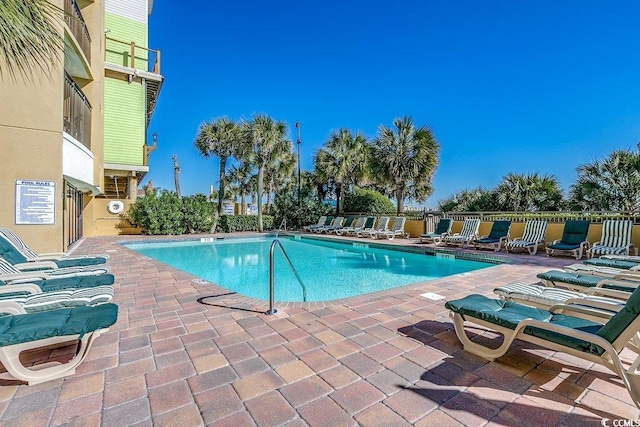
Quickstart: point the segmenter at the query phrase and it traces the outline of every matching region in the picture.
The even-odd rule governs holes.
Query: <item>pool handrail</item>
[[[307,302],[306,293],[306,288],[293,264],[292,264],[281,243],[278,239],[274,239],[270,246],[269,265],[269,310],[264,314],[271,315],[277,313],[277,309],[274,308],[274,253],[276,245],[280,248],[281,252],[289,266],[289,267],[300,284],[303,291],[303,301]]]

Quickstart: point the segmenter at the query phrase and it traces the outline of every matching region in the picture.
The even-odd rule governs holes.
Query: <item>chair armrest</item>
[[[607,311],[601,311],[595,310],[596,307],[591,307],[594,309],[591,309],[583,303],[580,303],[580,305],[560,304],[555,305],[550,308],[549,311],[555,314],[566,314],[573,317],[594,321],[594,317],[603,319],[602,320],[605,324],[615,313],[605,309]]]
[[[550,243],[552,244],[556,244],[562,241],[560,240],[562,239],[557,239],[552,242]]]
[[[52,261],[33,261],[31,262],[15,264],[14,263],[14,267],[22,271],[27,271],[43,269],[56,269],[59,267]]]
[[[597,287],[593,288],[589,288],[583,291],[587,295],[600,296],[604,296],[608,297],[617,298],[621,300],[627,300],[632,293],[619,290],[607,288]]]
[[[597,283],[595,287],[604,287],[608,285],[618,285],[630,289],[630,291],[640,286],[640,281],[626,280],[619,280],[608,278],[606,278]]]
[[[13,315],[27,314],[24,308],[21,304],[13,301],[0,301],[0,313],[5,313]]]
[[[0,279],[6,283],[27,283],[32,280],[37,279],[44,280],[50,278],[47,274],[41,271],[36,271],[30,272],[25,272],[10,274],[6,274],[0,275]]]
[[[30,294],[39,294],[43,292],[36,284],[30,283],[24,283],[19,283],[11,284],[4,286],[0,286],[0,294],[9,294],[13,293],[22,292]]]

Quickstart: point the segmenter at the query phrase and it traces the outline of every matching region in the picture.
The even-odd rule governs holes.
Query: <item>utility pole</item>
[[[297,130],[297,166],[298,170],[297,171],[298,175],[297,194],[298,207],[300,207],[301,197],[300,199],[301,185],[301,176],[300,153],[300,146],[301,142],[300,133],[300,126],[299,122],[295,122],[295,126]]]
[[[181,170],[178,164],[177,155],[174,154],[172,157],[173,158],[174,178],[176,191],[178,198],[181,198],[181,194],[179,180],[179,175],[181,171]]]

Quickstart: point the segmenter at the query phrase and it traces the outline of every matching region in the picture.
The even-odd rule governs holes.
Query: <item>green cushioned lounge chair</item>
[[[334,231],[338,235],[347,235],[353,233],[357,230],[362,229],[368,217],[361,216],[356,219],[352,224],[348,225],[346,222],[344,226]]]
[[[321,228],[330,226],[334,220],[334,216],[326,216],[322,225],[311,226],[306,229],[306,231],[313,232],[315,232]]]
[[[614,259],[600,258],[592,258],[582,261],[586,265],[591,265],[597,267],[604,267],[615,268],[623,270],[629,270],[633,271],[636,270],[640,270],[640,263],[632,261]]]
[[[492,361],[506,353],[515,339],[572,355],[584,360],[600,364],[615,372],[622,380],[636,406],[640,407],[640,356],[636,355],[635,360],[628,366],[621,361],[619,354],[636,335],[640,329],[640,289],[636,289],[630,296],[623,308],[603,324],[584,318],[584,310],[570,305],[561,305],[546,310],[502,300],[489,298],[482,295],[470,295],[458,300],[446,302],[445,306],[450,312],[456,333],[466,351]],[[503,343],[497,348],[490,348],[472,340],[467,336],[464,326],[466,320],[504,335]]]
[[[523,232],[523,236],[509,241],[505,245],[506,252],[512,252],[516,249],[526,249],[530,255],[534,255],[537,253],[538,247],[545,244],[545,239],[547,224],[547,220],[530,220],[525,223],[525,227]]]
[[[18,269],[22,265],[15,265],[9,262],[0,256],[0,280],[6,281],[10,280],[31,279],[44,279],[83,276],[95,276],[105,274],[110,270],[104,266],[89,266],[81,267],[53,268],[47,269],[45,265],[40,269],[31,270],[31,269],[22,270]],[[33,266],[33,263],[28,266]]]
[[[586,288],[580,292],[566,289],[516,282],[496,287],[493,292],[502,299],[539,308],[548,309],[558,304],[572,304],[587,308],[595,312],[589,319],[599,322],[611,317],[617,312],[621,310],[631,293],[623,291],[597,287]]]
[[[436,227],[433,233],[420,234],[419,239],[419,243],[431,243],[440,244],[445,237],[450,234],[452,225],[454,220],[450,218],[441,218]]]
[[[592,258],[599,255],[630,255],[630,251],[633,246],[631,242],[633,223],[631,220],[604,220],[602,228],[602,233],[600,241],[594,243],[592,247],[587,250],[588,257]]]
[[[482,236],[474,240],[473,243],[474,248],[477,249],[484,247],[488,247],[492,249],[496,252],[500,251],[502,244],[508,240],[511,221],[507,220],[498,220],[493,222],[489,235]]]
[[[461,229],[460,233],[451,234],[445,237],[444,241],[446,245],[459,245],[462,247],[466,247],[471,241],[477,237],[480,223],[480,218],[466,218]]]
[[[110,302],[102,305],[60,309],[26,314],[9,315],[0,318],[0,361],[7,370],[8,378],[24,381],[31,385],[44,382],[74,374],[77,366],[87,357],[89,349],[97,337],[116,322],[118,307]],[[45,364],[33,366],[25,366],[20,360],[20,353],[25,351],[48,347],[65,343],[72,343],[76,341],[78,347],[74,357],[66,363],[58,363],[54,365]],[[0,300],[0,311],[4,310]]]
[[[1,243],[7,243],[2,245],[3,258],[11,257],[9,260],[15,264],[26,263],[52,262],[59,268],[85,266],[102,264],[107,263],[108,255],[69,257],[66,253],[44,254],[38,254],[31,249],[21,238],[10,229],[6,228],[0,228],[0,239]]]
[[[340,216],[338,216],[332,221],[330,225],[314,229],[313,232],[318,233],[325,233],[329,234],[329,233],[342,227],[344,223],[345,219],[344,217]]]
[[[600,275],[589,274],[575,271],[550,270],[545,272],[540,273],[535,276],[542,280],[545,285],[549,287],[554,287],[558,286],[578,290],[591,287],[602,286],[614,289],[621,289],[625,290],[634,289],[640,285],[640,276],[627,274],[621,274],[607,277]]]
[[[390,217],[386,216],[381,216],[373,227],[359,231],[355,234],[359,237],[372,237],[379,232],[386,231],[388,230],[388,226],[390,221]]]
[[[316,227],[323,226],[325,222],[326,218],[326,216],[320,216],[316,224],[311,224],[304,226],[303,225],[303,230],[309,230]]]
[[[582,220],[567,220],[565,223],[561,239],[554,240],[551,244],[547,245],[545,249],[547,256],[550,256],[557,252],[562,253],[570,253],[577,259],[581,259],[583,255],[583,251],[589,248],[589,244],[587,238],[590,221]]]
[[[333,229],[328,231],[327,233],[333,233],[338,234],[338,231],[347,228],[352,228],[354,227],[351,227],[355,225],[354,221],[356,220],[354,216],[347,216],[343,222],[342,226]]]

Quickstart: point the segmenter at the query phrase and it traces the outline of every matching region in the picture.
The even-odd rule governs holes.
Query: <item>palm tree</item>
[[[343,128],[331,133],[322,148],[317,151],[314,157],[314,163],[319,175],[323,176],[327,182],[331,180],[335,186],[336,198],[336,212],[341,212],[341,198],[343,186],[349,187],[353,185],[357,185],[364,175],[366,169],[367,147],[367,139],[359,132],[353,133],[347,129]]]
[[[546,175],[542,176],[537,173],[526,174],[510,173],[503,177],[502,182],[495,188],[496,200],[501,210],[524,211],[554,211],[562,208],[562,191],[556,178],[551,175]]]
[[[378,129],[378,133],[371,146],[370,168],[372,176],[376,183],[388,189],[397,201],[397,215],[403,211],[404,201],[408,197],[422,203],[433,191],[431,181],[438,163],[438,156],[439,146],[431,131],[425,126],[415,127],[411,118],[406,116],[394,120],[395,129],[381,125]]]
[[[259,114],[254,116],[252,120],[243,123],[242,127],[244,138],[253,148],[253,152],[255,155],[255,163],[258,170],[257,187],[258,223],[258,232],[264,231],[263,223],[262,202],[265,172],[269,163],[273,159],[279,154],[291,149],[291,145],[290,141],[286,139],[287,127],[285,122],[274,120],[266,114]]]
[[[595,160],[591,163],[580,165],[577,169],[578,176],[575,183],[571,186],[569,203],[574,209],[593,210],[611,210],[634,211],[640,209],[640,153],[624,150],[614,150],[603,161]]]
[[[194,142],[195,149],[204,157],[217,156],[219,159],[219,183],[218,214],[223,215],[223,203],[225,195],[225,183],[226,163],[229,158],[233,156],[236,150],[236,146],[239,142],[240,138],[239,128],[237,124],[226,117],[223,117],[207,122],[201,124]]]
[[[33,77],[36,71],[41,71],[48,74],[60,60],[64,46],[61,31],[64,11],[45,0],[1,0],[0,5],[0,77],[6,70],[15,80],[17,72],[26,78]]]
[[[271,207],[271,196],[275,195],[288,186],[291,185],[296,163],[296,159],[294,153],[291,151],[287,151],[273,157],[267,166],[265,173],[265,176],[267,196],[267,207],[266,211],[270,213]]]
[[[242,164],[240,165],[235,165],[231,167],[226,177],[234,186],[235,191],[240,195],[241,205],[241,214],[246,214],[246,196],[250,191],[250,180],[252,176],[250,164]]]
[[[439,209],[445,212],[469,212],[492,211],[499,210],[494,201],[494,192],[480,187],[472,189],[465,189],[456,193],[449,198],[438,201]]]

